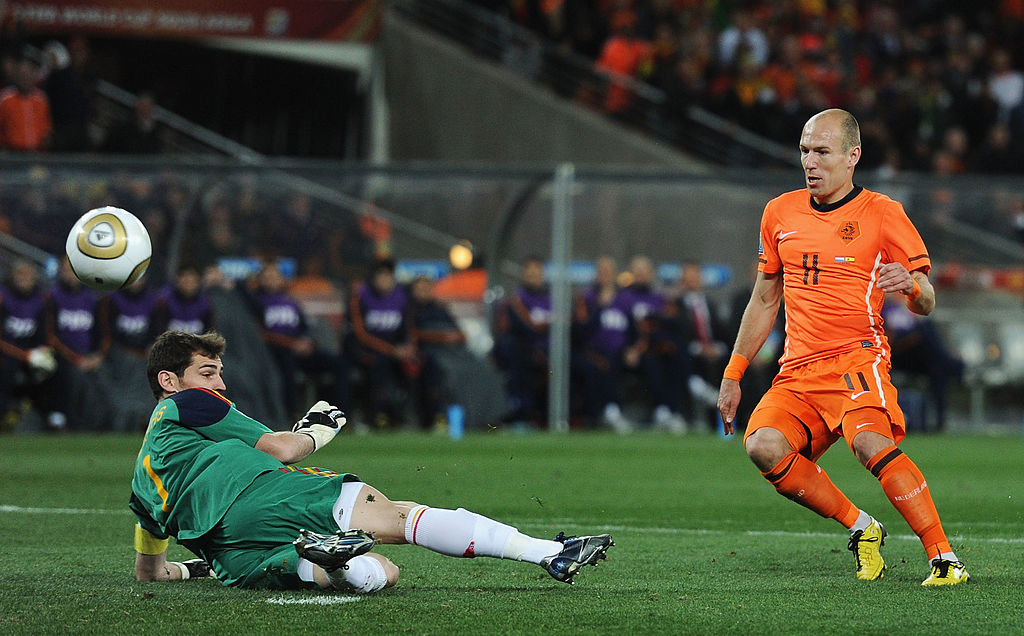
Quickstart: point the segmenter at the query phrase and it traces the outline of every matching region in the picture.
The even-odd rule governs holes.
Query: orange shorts
[[[905,419],[897,403],[897,392],[890,379],[888,359],[869,349],[861,349],[809,363],[794,369],[781,371],[750,417],[744,439],[760,428],[767,427],[779,430],[794,448],[815,461],[840,437],[846,437],[849,445],[857,433],[869,430],[890,438],[897,444],[905,438]]]

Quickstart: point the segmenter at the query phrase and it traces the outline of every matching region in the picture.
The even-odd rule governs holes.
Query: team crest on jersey
[[[844,221],[837,227],[837,234],[844,243],[849,244],[860,236],[859,222],[855,221]]]

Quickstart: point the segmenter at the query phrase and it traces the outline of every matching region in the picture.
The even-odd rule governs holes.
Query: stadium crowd
[[[167,129],[155,119],[156,97],[151,91],[138,94],[132,112],[115,114],[101,108],[95,87],[99,78],[92,65],[89,41],[83,36],[75,36],[63,41],[56,39],[47,41],[41,49],[29,44],[26,36],[17,25],[5,23],[0,31],[0,151],[17,152],[103,152],[127,154],[157,154],[165,149]]]
[[[272,400],[274,412],[295,416],[313,392],[330,397],[370,428],[414,427],[428,430],[444,426],[449,406],[471,394],[491,405],[475,422],[539,426],[546,418],[548,331],[552,304],[542,259],[528,258],[522,263],[521,286],[493,303],[493,346],[487,359],[467,349],[466,335],[428,278],[396,278],[389,225],[370,206],[356,216],[315,201],[304,191],[266,186],[257,175],[244,172],[205,182],[166,172],[89,177],[73,172],[54,177],[39,167],[0,189],[0,230],[53,255],[63,254],[65,233],[81,210],[111,203],[139,213],[158,247],[148,274],[139,285],[105,296],[83,288],[67,267],[54,268],[48,281],[34,265],[22,262],[5,265],[0,293],[1,414],[9,425],[32,406],[49,427],[135,430],[144,424],[150,408],[141,365],[148,343],[166,327],[194,332],[233,329],[232,341],[264,350],[266,355],[238,362],[278,378],[251,391]],[[666,431],[713,430],[715,391],[748,294],[746,282],[738,279],[734,299],[703,289],[700,263],[685,263],[676,274],[658,279],[652,259],[639,255],[620,265],[607,256],[596,259],[593,281],[576,290],[571,333],[572,422],[581,427],[608,427],[625,432],[645,423]],[[939,399],[963,369],[944,352],[935,352],[933,336],[905,340],[908,372],[925,373]],[[781,341],[781,325],[743,379],[756,393],[772,379]],[[80,421],[80,401],[87,397],[102,404],[89,409],[90,422]],[[927,332],[927,325],[901,324],[909,333]],[[140,403],[109,396],[143,395]],[[255,334],[252,341],[243,341],[243,327]],[[168,258],[169,246],[179,246],[176,258]],[[226,320],[218,317],[218,311],[233,311]],[[492,385],[480,385],[491,374]]]
[[[696,104],[788,146],[808,116],[828,107],[849,109],[861,122],[865,151],[861,170],[914,171],[947,174],[957,173],[1018,174],[1024,170],[1020,152],[1024,145],[1024,55],[1024,4],[1017,0],[981,3],[868,0],[745,1],[641,0],[596,1],[590,0],[475,0],[556,43],[557,48],[590,57],[599,71],[610,73],[601,107],[613,114],[625,114],[632,98],[629,89],[614,82],[618,73],[663,89],[667,99],[664,125],[670,138],[678,133],[690,107]]]
[[[196,333],[232,326],[217,316],[222,297],[234,298],[259,335],[280,380],[277,400],[283,413],[297,415],[308,395],[306,387],[317,383],[337,403],[358,408],[364,422],[384,429],[404,423],[428,429],[444,424],[454,394],[449,379],[456,373],[462,385],[485,365],[507,381],[498,387],[494,419],[536,426],[546,417],[547,339],[551,302],[542,261],[530,258],[523,266],[522,287],[495,305],[493,364],[466,350],[466,337],[428,278],[397,281],[390,252],[390,226],[369,207],[357,218],[313,201],[307,193],[263,188],[255,175],[240,174],[197,190],[197,182],[167,173],[119,174],[94,180],[74,173],[52,178],[40,169],[0,190],[0,230],[52,255],[63,254],[65,233],[81,210],[111,203],[139,213],[157,246],[180,245],[176,259],[158,248],[146,278],[126,290],[104,295],[82,287],[67,266],[56,267],[50,281],[29,261],[5,266],[0,296],[3,360],[0,412],[11,420],[33,405],[49,427],[133,430],[143,425],[150,405],[109,398],[132,385],[145,397],[141,365],[148,343],[167,327]],[[653,420],[658,427],[682,433],[687,419],[711,427],[713,395],[734,320],[702,294],[699,265],[688,263],[678,281],[656,281],[651,259],[636,257],[623,272],[607,257],[598,261],[593,288],[579,290],[573,326],[573,418],[583,426],[610,426],[623,431],[633,428],[630,420]],[[89,410],[91,422],[79,421],[83,395],[104,404]],[[331,309],[308,317],[306,307],[326,303]]]

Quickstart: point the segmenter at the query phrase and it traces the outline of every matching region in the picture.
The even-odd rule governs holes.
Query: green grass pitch
[[[376,633],[734,633],[738,634],[849,633],[1024,633],[1022,548],[1024,544],[1024,439],[1015,437],[913,436],[902,445],[926,475],[953,545],[974,576],[970,584],[947,589],[920,588],[927,571],[922,547],[867,473],[840,442],[824,457],[822,465],[853,500],[885,523],[891,535],[883,552],[889,566],[883,581],[856,582],[845,530],[777,495],[746,459],[738,442],[710,436],[673,437],[648,433],[625,437],[593,433],[517,435],[493,432],[472,434],[457,442],[429,435],[342,436],[306,463],[357,473],[389,496],[445,507],[463,507],[510,523],[531,534],[612,532],[617,543],[606,562],[581,572],[574,587],[557,583],[535,565],[489,559],[450,559],[409,545],[380,548],[404,571],[397,587],[371,597],[227,589],[210,580],[144,585],[133,580],[132,519],[126,508],[131,470],[140,439],[132,436],[29,436],[0,438],[0,633],[183,634]],[[189,558],[184,549],[172,544],[171,558]]]

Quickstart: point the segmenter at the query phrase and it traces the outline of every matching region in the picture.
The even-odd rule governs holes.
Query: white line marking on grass
[[[787,531],[779,530],[735,530],[671,527],[647,527],[628,525],[614,525],[595,523],[586,523],[576,520],[557,520],[531,521],[521,520],[519,525],[529,525],[541,528],[563,529],[567,526],[574,527],[584,526],[596,530],[674,535],[744,535],[753,537],[766,536],[833,539],[841,533]],[[0,505],[0,513],[29,514],[96,514],[131,515],[130,509],[95,509],[26,507],[11,505]],[[999,544],[1024,544],[1024,537],[980,537],[958,534],[947,536],[952,541]],[[995,522],[982,522],[975,524],[968,522],[950,524],[954,527],[976,525],[1003,526],[1010,528],[1011,524],[999,524]],[[888,538],[910,541],[918,541],[918,536],[907,534],[890,534]],[[351,597],[357,599],[362,597]]]
[[[303,597],[299,598],[287,597],[275,597],[267,599],[266,602],[271,604],[286,605],[298,604],[299,605],[329,605],[356,602],[363,600],[362,596],[316,596],[314,597]]]
[[[753,537],[768,536],[804,538],[821,538],[834,539],[842,533],[782,531],[736,530],[681,528],[653,527],[646,527],[622,525],[595,524],[586,526],[596,531],[648,533],[672,535],[743,535]],[[1003,544],[1024,544],[1024,537],[969,537],[959,534],[946,537],[951,541]],[[520,525],[534,525],[538,527],[562,529],[567,525],[580,526],[585,525],[576,521],[557,523],[540,522],[529,524],[520,521]],[[918,541],[918,536],[907,534],[890,534],[887,538],[911,541]]]
[[[0,505],[0,513],[42,514],[109,514],[124,515],[131,514],[131,511],[127,509],[90,509],[68,508],[52,508],[26,507],[11,505]]]

